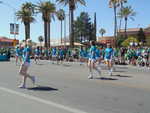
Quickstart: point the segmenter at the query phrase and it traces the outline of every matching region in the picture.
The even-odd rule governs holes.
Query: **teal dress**
[[[30,47],[26,47],[25,49],[24,47],[23,54],[23,61],[25,62],[30,63],[31,48]]]

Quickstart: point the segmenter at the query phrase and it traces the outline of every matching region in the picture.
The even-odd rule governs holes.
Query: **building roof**
[[[128,28],[127,30],[127,34],[130,35],[134,35],[138,33],[140,29],[141,28]],[[150,33],[150,26],[146,28],[143,28],[144,33],[147,35],[149,35]],[[121,29],[120,32],[120,34],[124,34],[125,30],[123,29]]]
[[[139,28],[129,28],[128,27],[127,32],[137,32],[141,29]],[[142,29],[146,32],[150,32],[150,26],[146,27],[148,28],[144,28]],[[121,29],[120,31],[121,33],[126,31],[124,30],[126,29]]]
[[[0,42],[14,42],[14,39],[10,39],[6,37],[0,37]],[[18,41],[20,40],[15,40]]]
[[[98,41],[105,40],[114,40],[114,36],[107,36],[103,37],[98,37]]]
[[[141,29],[139,28],[129,28],[128,27],[127,32],[137,32]],[[120,32],[125,32],[125,29],[120,29]]]
[[[150,32],[150,24],[148,27],[144,29],[146,32]]]

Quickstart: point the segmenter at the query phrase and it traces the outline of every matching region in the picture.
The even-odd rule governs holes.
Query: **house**
[[[19,40],[7,38],[8,37],[0,37],[0,48],[12,48],[18,44],[19,44]]]

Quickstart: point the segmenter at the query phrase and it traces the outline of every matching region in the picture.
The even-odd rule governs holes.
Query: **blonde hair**
[[[27,47],[28,46],[32,46],[32,40],[31,39],[27,39],[26,42]]]

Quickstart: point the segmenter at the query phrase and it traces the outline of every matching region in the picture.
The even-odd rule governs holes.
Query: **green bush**
[[[130,37],[128,38],[124,41],[123,41],[121,45],[125,47],[131,46],[130,45],[131,42],[138,43],[139,43],[137,39],[133,37]]]

